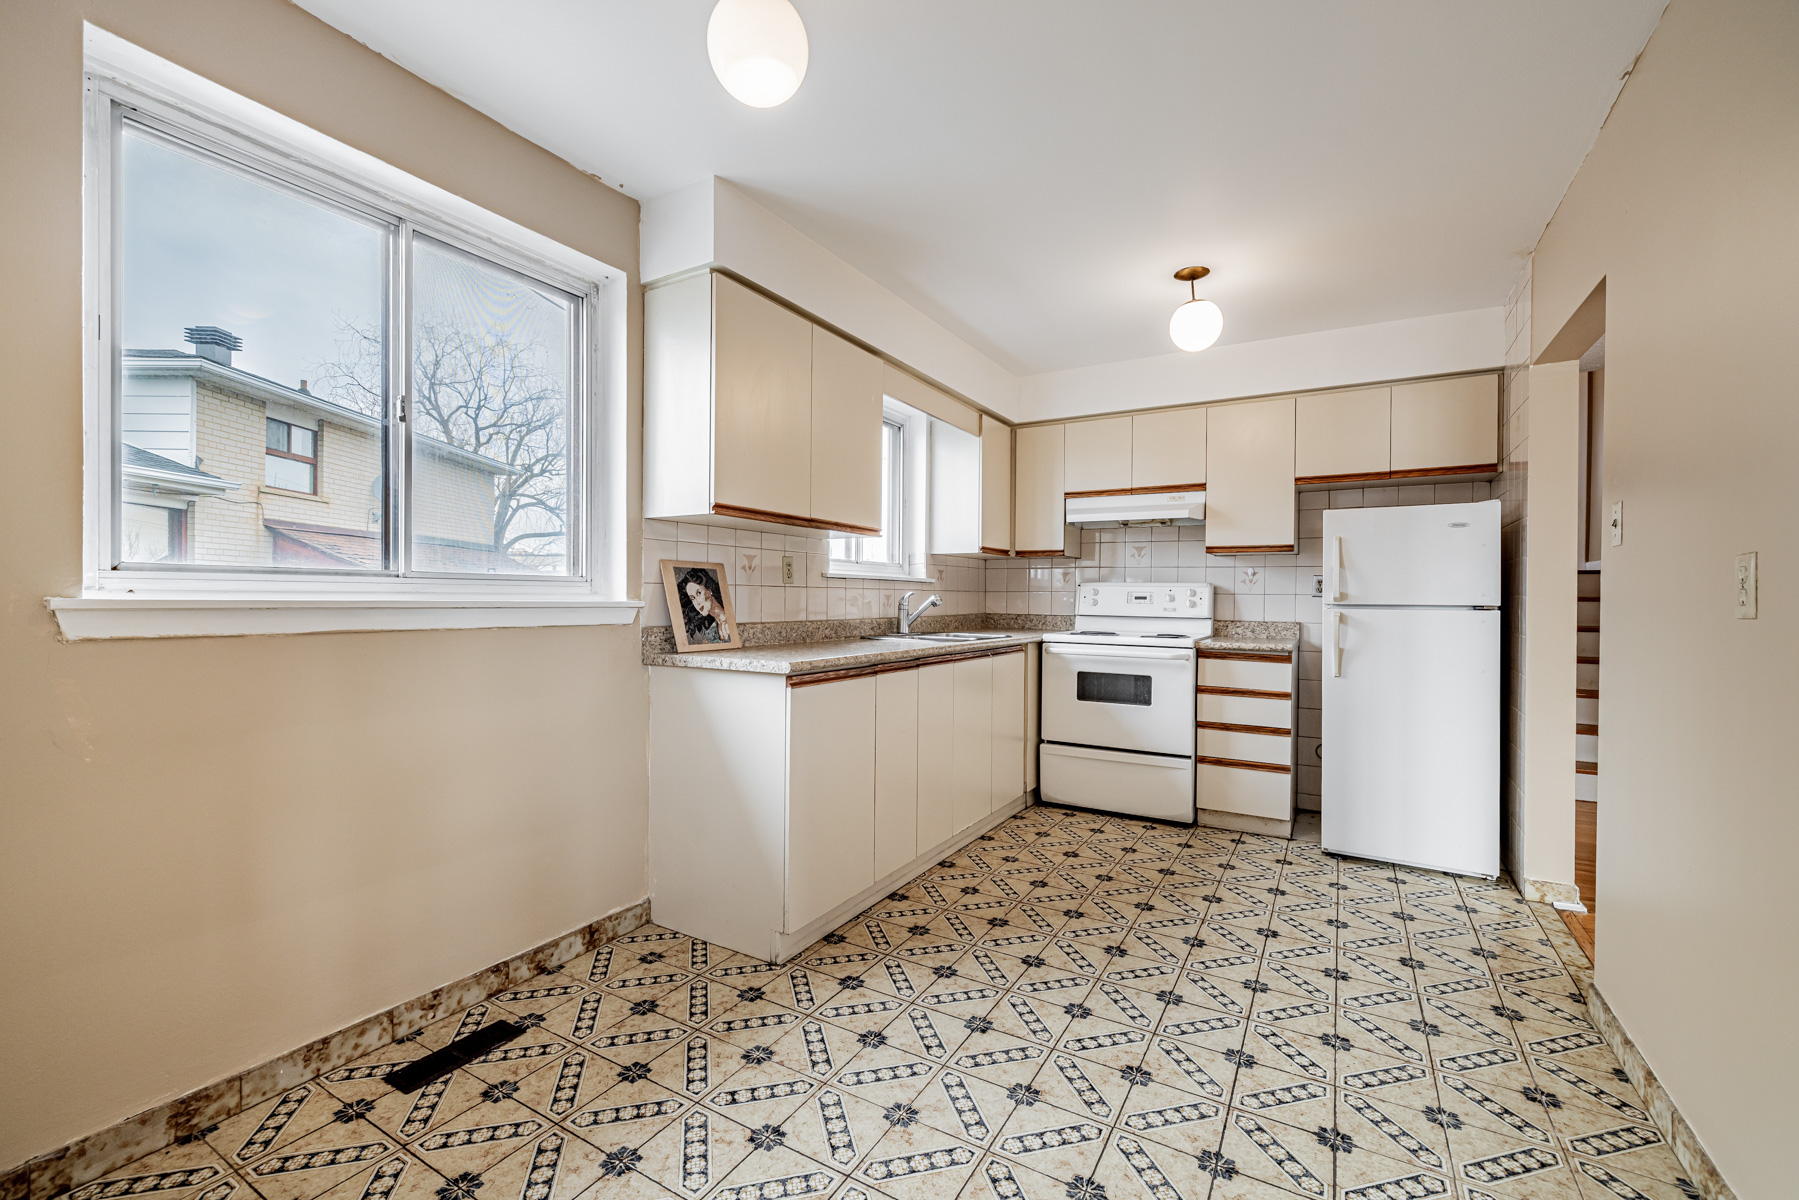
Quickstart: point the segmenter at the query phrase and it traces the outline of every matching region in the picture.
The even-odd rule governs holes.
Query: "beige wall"
[[[1623,545],[1606,551],[1602,657],[1604,795],[1598,837],[1598,986],[1741,1198],[1792,1195],[1790,1122],[1799,1048],[1791,1028],[1799,982],[1793,915],[1799,911],[1799,875],[1790,861],[1799,832],[1791,770],[1781,751],[1791,739],[1799,664],[1799,511],[1793,496],[1799,429],[1792,348],[1799,321],[1799,7],[1787,0],[1674,0],[1535,253],[1533,340],[1540,354],[1602,278],[1606,283],[1607,395],[1604,503],[1624,502]],[[1733,620],[1733,555],[1760,551],[1760,619]]]
[[[12,452],[0,480],[0,665],[0,1080],[0,1165],[10,1165],[520,951],[645,896],[647,690],[633,627],[61,644],[42,598],[78,588],[81,532],[81,230],[82,22],[84,18],[261,102],[636,276],[638,206],[279,0],[9,0],[0,7],[0,229],[0,349],[10,365],[0,400]]]

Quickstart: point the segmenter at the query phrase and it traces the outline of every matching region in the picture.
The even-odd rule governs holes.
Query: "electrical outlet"
[[[796,581],[796,573],[793,555],[783,555],[781,562],[781,573],[783,585],[793,585]]]
[[[1735,557],[1735,616],[1740,619],[1757,619],[1757,552],[1748,552]]]
[[[1323,575],[1314,575],[1314,589],[1312,595],[1320,597],[1323,595]]]
[[[1612,505],[1609,525],[1610,535],[1610,545],[1614,547],[1621,546],[1622,540],[1622,501],[1615,501]]]

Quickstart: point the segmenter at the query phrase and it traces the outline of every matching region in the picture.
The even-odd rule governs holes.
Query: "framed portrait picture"
[[[732,608],[723,564],[661,560],[660,567],[670,609],[672,629],[677,651],[681,653],[742,647],[741,633]]]

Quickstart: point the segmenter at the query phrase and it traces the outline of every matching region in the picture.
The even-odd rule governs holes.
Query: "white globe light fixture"
[[[719,0],[711,15],[706,36],[710,64],[721,84],[734,98],[751,107],[772,108],[786,101],[797,91],[806,73],[810,55],[805,25],[789,0]]]
[[[1194,286],[1198,280],[1210,274],[1209,268],[1194,265],[1175,272],[1175,279],[1190,283],[1190,300],[1180,305],[1170,317],[1169,334],[1175,345],[1182,350],[1192,352],[1203,351],[1215,343],[1222,331],[1223,320],[1221,310],[1213,301],[1197,298]]]

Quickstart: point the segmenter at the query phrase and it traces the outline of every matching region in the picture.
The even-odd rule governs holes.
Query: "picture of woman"
[[[723,565],[715,563],[692,563],[663,560],[661,566],[670,607],[673,631],[678,651],[740,647],[741,641],[729,603],[727,588],[722,578]]]

